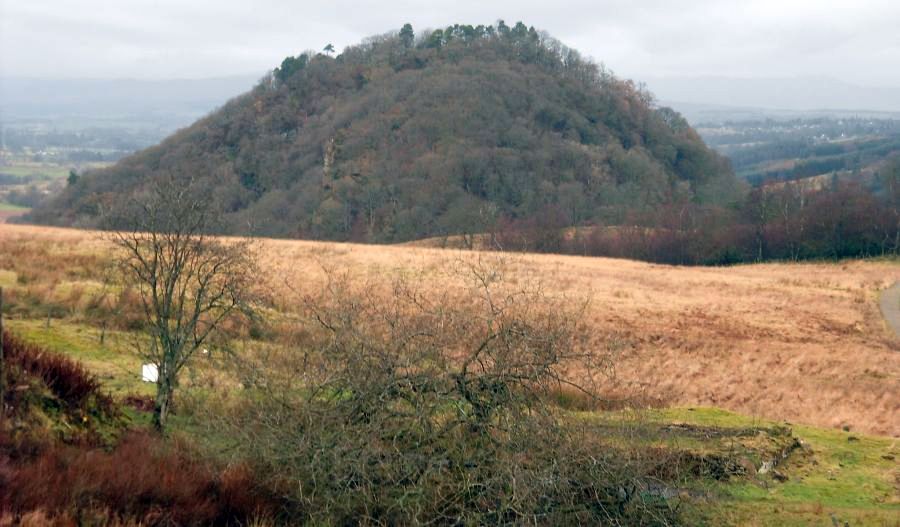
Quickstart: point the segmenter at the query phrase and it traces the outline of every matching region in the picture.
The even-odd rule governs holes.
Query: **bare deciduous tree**
[[[117,259],[126,281],[138,290],[150,338],[141,350],[142,357],[158,367],[157,391],[153,420],[154,425],[159,431],[165,427],[180,373],[196,350],[201,348],[226,320],[233,316],[248,314],[251,285],[255,266],[248,241],[237,240],[225,241],[208,235],[214,226],[213,208],[197,189],[170,178],[156,184],[111,217],[113,229],[108,237],[119,250]]]

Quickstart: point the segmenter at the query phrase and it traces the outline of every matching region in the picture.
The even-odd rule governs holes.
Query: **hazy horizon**
[[[718,0],[697,0],[675,4],[661,0],[633,3],[622,0],[564,0],[552,4],[502,1],[489,5],[467,1],[435,6],[409,0],[381,2],[334,2],[309,7],[281,0],[265,0],[249,5],[231,2],[156,0],[137,0],[124,4],[107,0],[32,0],[27,3],[0,0],[0,108],[8,117],[45,112],[73,103],[73,112],[85,101],[108,100],[111,113],[137,108],[164,108],[167,101],[191,115],[209,110],[244,91],[288,56],[334,44],[338,52],[369,37],[394,31],[409,21],[420,36],[426,29],[454,23],[489,24],[503,18],[509,25],[520,20],[548,33],[624,78],[645,83],[661,102],[800,111],[825,109],[900,112],[900,33],[893,27],[900,16],[900,4],[882,0],[814,2],[807,1],[750,0],[739,5]],[[158,90],[139,83],[161,83]],[[138,89],[121,88],[131,81]]]
[[[675,4],[659,0],[632,3],[621,0],[563,0],[554,4],[504,1],[490,4],[466,1],[443,6],[405,0],[390,2],[335,2],[305,6],[281,0],[262,0],[251,5],[237,2],[138,0],[126,4],[104,0],[32,0],[26,3],[0,0],[0,76],[64,79],[188,79],[260,74],[279,64],[282,58],[332,43],[339,51],[368,37],[396,30],[407,21],[418,31],[457,23],[488,24],[502,18],[511,24],[519,20],[544,30],[626,78],[723,76],[737,78],[827,77],[864,86],[900,86],[900,33],[894,28],[900,17],[900,4],[883,0],[817,2],[808,0],[789,2],[754,0],[735,5],[731,2],[700,0]]]
[[[74,117],[104,118],[141,117],[166,129],[174,129],[185,125],[220,106],[229,99],[250,90],[266,72],[253,74],[187,79],[103,79],[91,78],[69,79],[6,77],[0,75],[0,119],[8,124],[13,121],[50,119],[60,124]],[[885,114],[891,118],[900,118],[900,89],[849,84],[832,78],[805,77],[744,79],[729,77],[671,77],[639,77],[632,80],[645,84],[661,105],[673,107],[694,122],[767,117],[794,117],[817,112],[835,116],[856,112],[863,114]]]

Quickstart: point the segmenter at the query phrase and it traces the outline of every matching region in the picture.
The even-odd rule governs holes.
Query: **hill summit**
[[[287,237],[375,242],[395,242],[442,235],[481,232],[500,221],[545,221],[548,217],[564,226],[617,222],[628,210],[647,209],[676,199],[707,203],[725,202],[737,194],[738,185],[727,161],[710,151],[679,113],[655,106],[652,96],[634,82],[622,80],[546,34],[519,23],[511,27],[501,22],[486,26],[457,25],[417,35],[407,23],[400,31],[370,38],[337,54],[309,52],[289,57],[247,93],[153,147],[137,153],[108,168],[84,174],[61,194],[34,211],[31,220],[50,224],[96,226],[105,209],[160,177],[177,177],[201,185],[221,210],[225,232]]]

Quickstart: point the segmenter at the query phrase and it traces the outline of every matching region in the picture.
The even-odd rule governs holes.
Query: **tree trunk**
[[[164,376],[160,374],[157,383],[157,392],[154,409],[153,420],[153,426],[158,432],[162,432],[166,426],[171,405],[173,390],[172,383]]]
[[[763,262],[763,246],[764,242],[762,230],[758,228],[756,233],[757,243],[757,253],[756,262]]]

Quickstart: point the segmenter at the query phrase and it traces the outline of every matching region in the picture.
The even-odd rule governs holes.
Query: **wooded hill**
[[[498,222],[538,222],[552,216],[554,225],[617,224],[630,210],[651,210],[661,203],[677,201],[721,205],[736,201],[743,193],[726,160],[710,150],[682,117],[671,109],[656,107],[651,95],[633,82],[622,80],[549,36],[519,23],[511,28],[502,22],[489,26],[458,25],[417,35],[408,24],[398,32],[370,38],[338,55],[310,52],[288,58],[249,92],[156,146],[131,155],[112,167],[84,174],[57,196],[33,211],[32,222],[95,227],[104,211],[161,177],[173,177],[202,186],[221,209],[225,232],[388,243],[442,235],[485,232]]]

